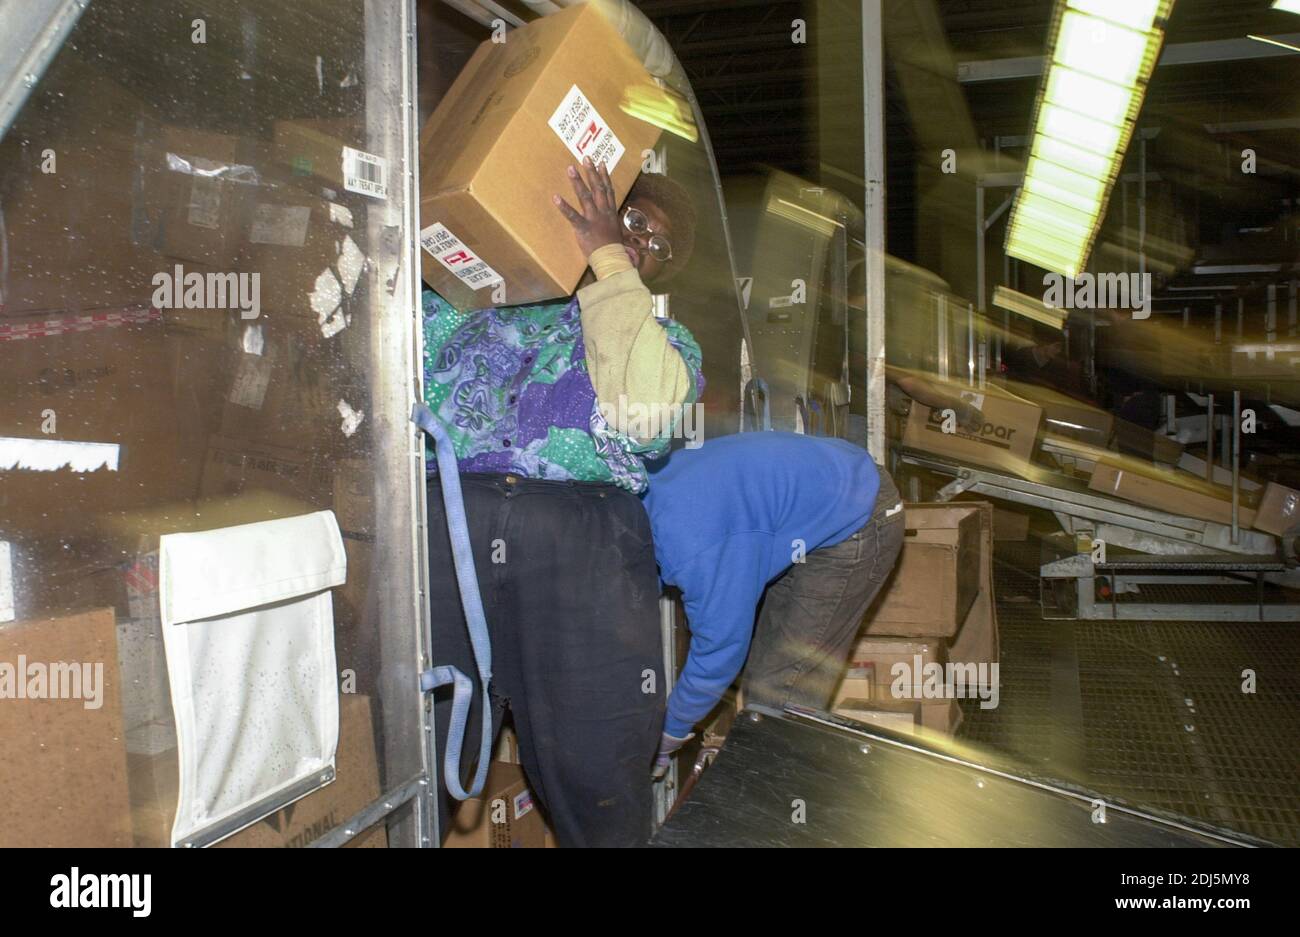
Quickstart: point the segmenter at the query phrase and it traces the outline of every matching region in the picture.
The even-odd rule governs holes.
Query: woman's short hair
[[[684,186],[664,175],[643,172],[634,184],[627,199],[641,198],[654,203],[669,219],[671,227],[672,260],[663,267],[658,281],[665,281],[679,274],[688,264],[694,249],[697,217],[692,198]]]

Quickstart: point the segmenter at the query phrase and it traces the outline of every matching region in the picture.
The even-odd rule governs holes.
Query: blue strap
[[[809,427],[809,435],[823,436],[825,427],[825,415],[821,404],[818,400],[814,399],[809,402],[808,408],[810,416],[813,422]]]
[[[482,736],[476,773],[468,793],[461,786],[460,761],[472,697],[472,681],[452,665],[439,666],[421,675],[421,687],[425,692],[450,683],[453,687],[453,704],[444,758],[444,777],[447,790],[458,801],[478,796],[483,789],[490,761],[492,740],[492,718],[489,686],[491,679],[491,646],[474,564],[454,448],[450,439],[429,408],[422,402],[414,405],[410,420],[433,438],[456,576],[482,694]]]

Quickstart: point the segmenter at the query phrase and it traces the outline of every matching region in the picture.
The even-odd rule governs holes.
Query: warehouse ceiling
[[[1300,56],[1245,37],[1300,33],[1300,16],[1270,9],[1271,0],[1176,0],[1165,45],[1194,51],[1192,59],[1234,58],[1159,67],[1152,82],[1140,122],[1160,134],[1147,145],[1152,180],[1166,183],[1160,203],[1190,220],[1189,240],[1212,256],[1294,250],[1290,240],[1279,244],[1276,222],[1296,193],[1296,153],[1300,153]],[[906,257],[914,237],[916,165],[935,159],[924,119],[939,110],[958,150],[964,142],[953,109],[965,109],[981,150],[1002,151],[1006,159],[987,168],[1015,169],[1021,154],[1015,139],[1029,133],[1038,78],[1021,74],[981,81],[959,81],[959,74],[1005,72],[1006,60],[1042,55],[1054,7],[1052,0],[885,0],[886,120],[891,249]],[[818,88],[818,45],[791,43],[791,22],[798,17],[837,36],[832,55],[846,55],[862,32],[852,0],[795,0],[788,2],[677,0],[635,0],[673,44],[697,91],[724,175],[755,165],[769,165],[817,179],[824,163],[817,131],[818,97],[861,108],[849,88]],[[1243,186],[1239,153],[1249,147],[1259,152],[1260,171]],[[1264,245],[1256,238],[1234,249],[1240,229],[1274,228]],[[1134,148],[1127,171],[1136,171]]]

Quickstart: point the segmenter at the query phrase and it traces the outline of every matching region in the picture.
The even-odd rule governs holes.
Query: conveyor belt
[[[746,714],[737,721],[712,767],[706,771],[691,796],[657,834],[652,845],[666,847],[1032,846],[1191,847],[1268,845],[1234,833],[1107,803],[1104,823],[1096,822],[1101,799],[1092,793],[1017,774],[974,757],[965,749],[942,751],[903,737],[863,729],[829,715]]]

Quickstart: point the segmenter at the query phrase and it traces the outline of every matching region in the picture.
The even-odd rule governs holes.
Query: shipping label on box
[[[589,158],[595,166],[604,164],[610,173],[614,172],[625,151],[624,146],[590,101],[575,83],[547,122],[579,162]]]
[[[490,265],[476,255],[440,221],[420,231],[420,240],[422,248],[471,289],[476,290],[501,282],[502,278]]]

